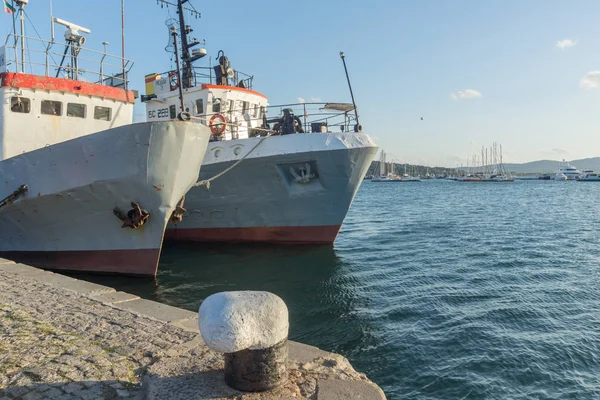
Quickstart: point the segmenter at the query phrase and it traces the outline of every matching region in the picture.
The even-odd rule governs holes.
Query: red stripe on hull
[[[329,244],[333,243],[341,227],[340,225],[334,225],[332,226],[307,226],[285,227],[263,227],[225,228],[167,229],[165,239],[175,241],[208,242],[259,242],[289,244]]]
[[[33,89],[74,93],[81,95],[86,95],[98,97],[131,103],[135,103],[134,92],[115,87],[62,78],[58,78],[18,73],[12,73],[9,72],[1,74],[1,87],[9,87]]]
[[[0,252],[0,256],[14,261],[46,269],[70,271],[91,272],[154,277],[157,271],[160,254],[160,249],[139,249],[135,250],[99,250],[77,251],[12,251]]]

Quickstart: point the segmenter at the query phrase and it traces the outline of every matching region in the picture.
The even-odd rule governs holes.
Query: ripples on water
[[[427,181],[412,184],[364,182],[333,247],[232,246],[228,245],[170,245],[164,250],[156,283],[115,277],[105,282],[148,298],[195,310],[206,295],[225,290],[268,290],[284,298],[290,310],[290,338],[343,354],[384,389],[389,398],[432,399],[600,399],[600,373],[599,214],[600,183],[525,181],[506,184],[464,183],[445,181]]]

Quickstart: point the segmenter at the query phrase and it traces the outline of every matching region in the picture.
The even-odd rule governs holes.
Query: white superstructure
[[[564,160],[559,164],[559,168],[555,174],[554,180],[575,180],[583,173],[576,168]]]
[[[587,170],[582,172],[582,173],[578,178],[577,176],[577,181],[600,181],[600,174],[596,173],[592,170]]]

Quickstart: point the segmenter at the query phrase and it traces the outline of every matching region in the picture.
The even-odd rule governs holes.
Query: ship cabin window
[[[31,104],[29,98],[21,97],[11,97],[11,111],[19,113],[29,113]]]
[[[99,120],[110,121],[111,119],[112,109],[108,107],[96,106],[94,110],[94,119]]]
[[[263,118],[265,116],[266,112],[265,108],[266,107],[262,106],[260,108],[260,117]]]
[[[199,115],[204,113],[204,108],[203,99],[197,99],[196,102],[196,114]]]
[[[214,113],[222,112],[221,111],[221,100],[217,98],[215,98],[214,100],[213,98],[212,111]]]
[[[170,119],[175,119],[177,117],[176,106],[174,105],[170,105],[169,107]]]
[[[67,106],[67,117],[85,118],[86,114],[86,105],[84,104],[72,103],[68,103]]]
[[[246,114],[248,112],[249,106],[249,102],[245,101],[243,101],[242,104],[242,114]]]
[[[258,117],[258,106],[257,104],[253,104],[253,117],[256,118]]]
[[[61,116],[62,114],[62,102],[57,101],[43,100],[42,99],[41,106],[41,114],[57,116]]]

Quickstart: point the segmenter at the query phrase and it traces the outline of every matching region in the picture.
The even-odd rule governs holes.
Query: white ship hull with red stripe
[[[359,133],[316,133],[312,134],[297,134],[215,142],[209,143],[200,174],[202,179],[208,179],[218,174],[246,155],[258,142],[263,140],[240,164],[227,173],[211,182],[210,188],[198,187],[192,188],[186,197],[187,214],[181,223],[167,229],[166,239],[185,241],[263,242],[297,244],[312,243],[333,243],[354,197],[378,148],[367,134]],[[290,167],[298,174],[308,164],[314,177],[305,183],[297,183]]]
[[[63,142],[0,161],[0,199],[5,198],[21,185],[28,185],[28,192],[13,203],[0,208],[0,256],[47,268],[155,276],[165,228],[176,205],[196,181],[210,133],[207,127],[195,123],[171,121],[167,122],[135,124],[112,129]],[[144,225],[136,229],[121,227],[122,223],[112,212],[115,207],[126,213],[132,201],[136,202],[151,214]]]

